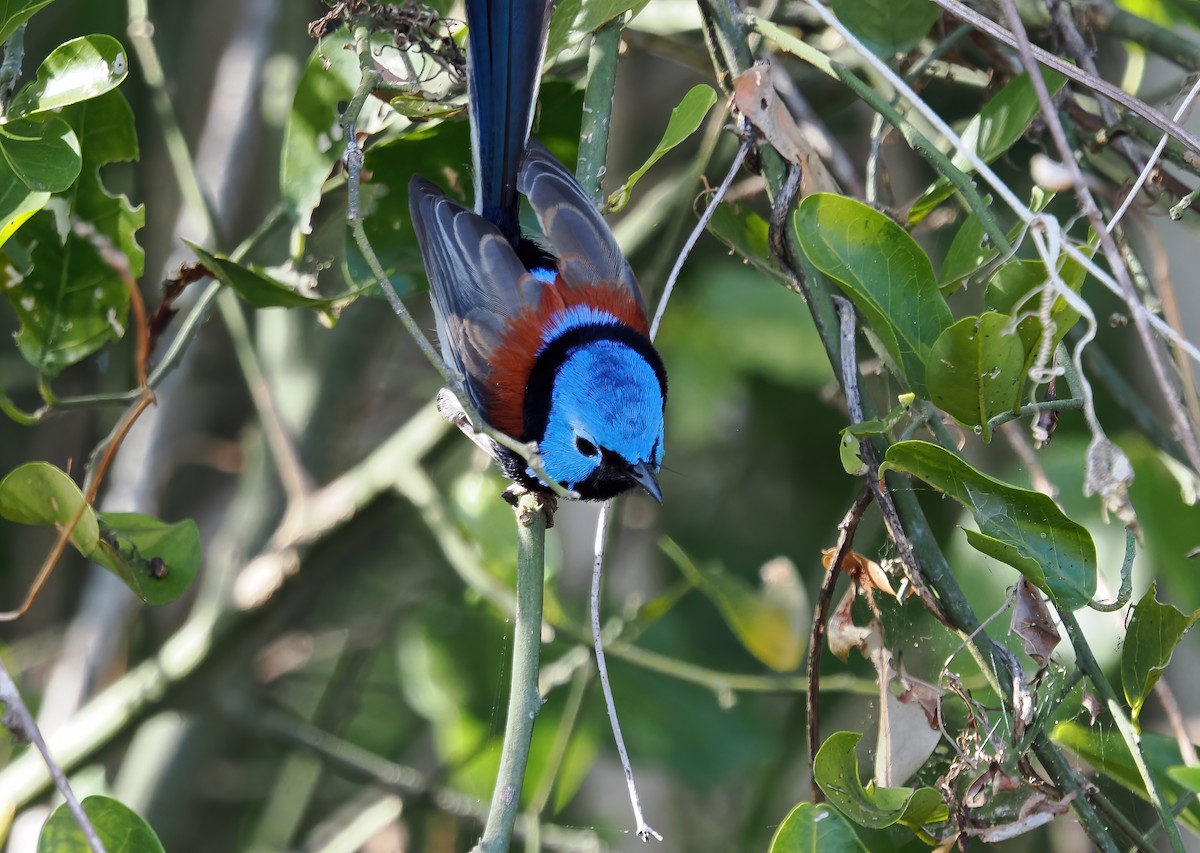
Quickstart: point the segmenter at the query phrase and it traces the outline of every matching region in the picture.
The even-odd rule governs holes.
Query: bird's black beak
[[[660,504],[664,501],[661,490],[654,471],[649,462],[642,462],[629,466],[628,473],[631,479],[645,490],[647,494]]]

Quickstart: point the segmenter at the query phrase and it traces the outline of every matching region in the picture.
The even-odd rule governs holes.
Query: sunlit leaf
[[[82,806],[107,853],[163,853],[164,848],[154,832],[142,817],[117,800],[102,796],[89,796],[82,801]],[[91,853],[92,849],[67,804],[62,804],[53,813],[43,827],[38,840],[37,853]]]
[[[805,198],[794,218],[795,232],[804,251],[814,265],[837,282],[862,313],[913,389],[920,397],[927,397],[925,366],[937,337],[952,323],[952,315],[938,287],[929,258],[911,236],[889,218],[862,203],[843,196],[818,192]]]
[[[556,4],[549,27],[546,56],[551,59],[564,49],[577,46],[581,39],[622,14],[632,11],[636,15],[650,0],[564,0]]]
[[[116,574],[148,605],[161,605],[176,600],[189,588],[200,566],[201,548],[198,527],[191,519],[175,523],[167,523],[152,517],[135,513],[104,513],[99,516],[101,537],[93,558]]]
[[[662,138],[655,149],[642,166],[632,173],[623,186],[609,196],[608,207],[613,212],[621,211],[629,201],[633,188],[654,164],[693,134],[700,126],[717,100],[716,91],[706,84],[698,84],[690,90],[672,111]]]
[[[1009,329],[1011,322],[1008,316],[994,312],[986,312],[980,316],[964,318],[946,329],[935,342],[926,365],[926,379],[931,401],[964,425],[981,427],[984,441],[990,440],[989,419],[1016,407],[1024,378],[1025,348],[1015,329]]]
[[[856,732],[842,731],[829,736],[818,751],[813,763],[813,776],[830,803],[842,814],[864,827],[880,829],[900,823],[915,829],[925,824],[944,822],[949,815],[938,791],[932,788],[921,788],[864,786],[860,780],[856,747],[862,735]]]
[[[857,36],[876,52],[886,56],[907,51],[914,47],[929,30],[939,14],[939,6],[930,0],[831,0],[831,7],[839,19]]]
[[[1096,590],[1096,551],[1088,530],[1065,515],[1050,497],[1042,493],[1015,487],[979,472],[958,456],[937,445],[920,441],[904,441],[890,446],[882,470],[894,470],[912,475],[959,502],[974,515],[979,531],[966,531],[969,543],[977,549],[1016,568],[1032,583],[1065,609],[1074,610],[1085,605]]]
[[[744,581],[715,565],[697,566],[673,540],[665,539],[661,543],[664,550],[676,564],[685,577],[713,602],[730,628],[750,653],[768,666],[778,671],[791,671],[800,664],[805,642],[795,629],[796,615],[779,601],[771,601],[758,594]]]
[[[852,828],[839,813],[826,803],[818,804],[803,802],[796,806],[779,826],[771,842],[769,853],[867,853],[868,849],[857,836]]]
[[[1098,773],[1115,781],[1143,800],[1149,802],[1149,795],[1124,739],[1118,731],[1069,721],[1060,723],[1051,730],[1050,737],[1053,742],[1088,762]],[[1174,806],[1182,796],[1190,795],[1190,787],[1177,781],[1170,770],[1181,763],[1180,749],[1177,739],[1151,732],[1141,732],[1140,737],[1141,750],[1152,776],[1161,790],[1169,806]],[[1180,814],[1180,820],[1194,832],[1200,833],[1200,803],[1193,797]]]
[[[12,118],[53,110],[99,96],[119,85],[126,77],[128,70],[128,58],[120,42],[108,35],[90,35],[75,39],[59,46],[45,59],[37,70],[36,79],[20,90],[13,99],[8,115]]]
[[[66,527],[85,504],[84,495],[76,484],[65,472],[46,462],[29,462],[13,470],[0,481],[0,516],[17,523],[61,529]],[[95,513],[90,506],[85,508],[73,530],[70,541],[85,557],[93,552],[98,542],[99,529]]]
[[[1121,663],[1122,685],[1134,719],[1138,717],[1144,702],[1162,674],[1183,636],[1200,617],[1200,611],[1186,614],[1169,604],[1160,603],[1156,596],[1156,584],[1152,583],[1133,611],[1122,648]]]
[[[983,162],[990,163],[1007,151],[1023,136],[1040,112],[1040,106],[1028,75],[1023,73],[1009,82],[988,101],[960,134],[965,144],[974,150]],[[909,224],[916,224],[955,192],[947,178],[939,177],[913,206],[909,213]],[[1043,66],[1042,73],[1052,97],[1067,82],[1065,77]],[[966,173],[973,171],[970,161],[960,152],[956,152],[952,160],[953,164]]]

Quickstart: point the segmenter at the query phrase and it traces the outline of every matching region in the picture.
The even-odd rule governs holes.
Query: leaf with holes
[[[1121,655],[1121,673],[1123,689],[1134,719],[1138,718],[1144,702],[1164,671],[1183,636],[1200,617],[1200,612],[1184,613],[1171,605],[1160,603],[1156,596],[1156,585],[1152,583],[1150,587],[1135,607],[1129,623]]]
[[[903,441],[889,448],[881,472],[892,470],[910,474],[957,501],[973,513],[979,532],[966,531],[969,543],[978,550],[1015,568],[1064,609],[1075,610],[1085,605],[1095,592],[1097,567],[1095,546],[1086,528],[1067,517],[1047,495],[1013,486],[985,475],[954,454],[937,445],[920,441]]]
[[[1024,376],[1025,348],[1015,329],[1010,330],[1010,317],[996,312],[986,312],[976,317],[967,317],[946,329],[935,342],[926,366],[926,379],[931,401],[964,425],[981,428],[984,441],[990,441],[989,419],[1016,408]]]
[[[861,202],[839,195],[818,192],[805,198],[794,218],[795,231],[804,252],[816,267],[836,281],[859,309],[916,394],[927,399],[926,366],[935,341],[952,322],[951,312],[939,289],[928,256],[907,232],[887,217]]]
[[[107,853],[163,853],[164,848],[154,832],[142,817],[117,800],[102,796],[89,796],[82,801],[82,806]],[[37,853],[91,853],[92,848],[77,823],[69,807],[64,803],[55,810],[43,827],[38,840]]]
[[[48,211],[34,216],[18,236],[31,261],[18,270],[15,266],[5,271],[6,291],[22,324],[16,342],[26,359],[50,378],[124,334],[128,321],[129,292],[126,274],[132,281],[144,272],[144,254],[136,239],[145,219],[144,208],[131,205],[125,196],[108,192],[99,176],[102,166],[137,159],[139,154],[132,112],[122,93],[115,90],[62,109],[61,118],[71,129],[82,150],[81,167],[67,197],[67,218],[74,226],[64,234],[59,229],[59,220]],[[117,249],[128,269],[117,268],[101,254],[97,243]]]
[[[37,70],[36,79],[21,89],[13,99],[8,115],[13,118],[60,109],[66,106],[97,97],[115,88],[125,79],[128,71],[128,61],[126,53],[120,42],[108,35],[90,35],[72,40],[54,49]]]

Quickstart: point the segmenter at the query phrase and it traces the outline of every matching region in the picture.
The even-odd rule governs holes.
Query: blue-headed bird
[[[530,136],[552,4],[546,0],[467,0],[467,64],[476,207],[471,211],[448,198],[436,185],[416,175],[409,184],[409,206],[429,281],[439,340],[444,358],[463,378],[463,389],[489,425],[520,441],[536,441],[547,475],[588,500],[607,499],[637,485],[662,502],[657,476],[664,452],[665,367],[650,341],[645,307],[633,273],[596,206],[566,167]],[[494,450],[506,474],[530,490],[545,491],[546,487],[517,455],[499,446]],[[527,199],[543,232],[540,241],[522,234],[519,217],[521,195]]]

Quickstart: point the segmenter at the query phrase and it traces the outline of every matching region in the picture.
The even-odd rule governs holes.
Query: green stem
[[[1180,30],[1166,28],[1114,6],[1112,16],[1099,28],[1108,34],[1136,44],[1192,73],[1200,66],[1200,48]]]
[[[1150,770],[1140,744],[1139,736],[1132,723],[1125,713],[1120,700],[1093,654],[1080,626],[1073,613],[1060,608],[1059,616],[1075,651],[1077,664],[1093,684],[1112,717],[1115,724],[1130,752],[1132,759],[1151,802],[1158,814],[1166,831],[1174,853],[1183,853],[1184,847],[1177,823],[1156,780]]]
[[[517,586],[512,673],[500,766],[484,831],[477,848],[486,853],[502,853],[507,850],[519,809],[521,792],[528,762],[534,722],[542,703],[538,683],[541,638],[546,516],[541,497],[533,492],[522,496],[517,505]]]
[[[602,180],[605,170],[611,119],[611,110],[616,80],[617,63],[625,15],[620,15],[596,31],[589,59],[588,79],[584,97],[580,140],[576,172],[580,184],[595,202],[600,203],[603,197]]]

